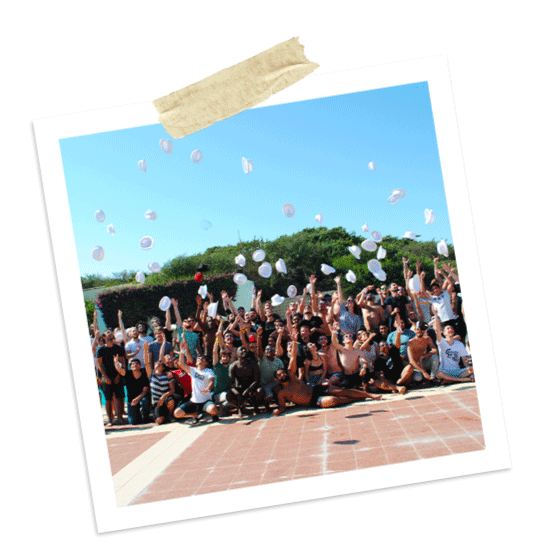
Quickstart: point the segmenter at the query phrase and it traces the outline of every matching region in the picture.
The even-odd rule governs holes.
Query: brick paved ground
[[[123,504],[138,504],[295,479],[478,450],[484,449],[484,439],[475,385],[454,385],[425,391],[413,391],[404,396],[387,395],[385,400],[351,404],[341,408],[310,410],[292,409],[280,417],[263,416],[241,420],[229,417],[218,424],[201,425],[175,424],[136,431],[108,433],[108,444],[113,476],[122,476],[125,485],[127,472],[135,474],[127,465],[138,456],[160,457],[152,454],[157,442],[183,428],[193,433],[185,447],[175,441],[171,444],[180,454],[171,454],[161,470],[158,466],[145,485],[138,484],[132,493],[123,494]]]

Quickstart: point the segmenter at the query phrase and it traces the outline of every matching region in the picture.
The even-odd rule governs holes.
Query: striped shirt
[[[152,404],[156,404],[160,398],[162,396],[169,391],[169,384],[171,380],[165,372],[161,376],[154,373],[152,373],[150,380],[150,385]]]

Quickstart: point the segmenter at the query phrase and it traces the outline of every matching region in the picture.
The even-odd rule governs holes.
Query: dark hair
[[[142,365],[141,361],[137,358],[132,358],[134,359],[130,360],[130,367],[134,362],[138,362],[140,366],[141,365]]]

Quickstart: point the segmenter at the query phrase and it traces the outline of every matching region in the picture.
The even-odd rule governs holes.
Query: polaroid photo
[[[485,304],[471,213],[447,62],[444,56],[327,73],[323,67],[255,107],[177,140],[166,133],[151,102],[33,121],[34,126],[95,516],[99,533],[429,481],[508,468],[510,462]],[[270,242],[311,229],[334,230],[365,238],[370,242],[344,251],[340,264],[373,265],[389,269],[389,258],[376,256],[388,235],[403,243],[434,242],[434,255],[443,258],[450,245],[454,249],[476,382],[407,389],[405,394],[381,390],[382,400],[344,401],[343,393],[322,390],[312,406],[288,406],[283,414],[264,413],[240,419],[233,414],[216,423],[206,417],[199,423],[174,419],[161,425],[104,427],[107,420],[90,343],[85,299],[97,299],[83,292],[81,277],[91,275],[111,276],[132,270],[145,275],[146,286],[130,277],[130,288],[146,288],[153,273],[175,258],[251,241]],[[265,280],[251,248],[243,255],[249,260],[247,279]],[[321,253],[322,274],[336,276],[332,256]],[[291,300],[285,290],[276,293],[274,310],[284,309]],[[371,280],[378,287],[388,282],[378,267]],[[298,295],[309,283],[309,275],[296,276]],[[341,277],[343,287],[354,284],[355,271]],[[281,274],[275,260],[269,260],[271,275]],[[281,254],[286,270],[294,249]],[[215,301],[222,301],[208,282]],[[156,306],[155,313],[163,318],[165,312]],[[334,401],[323,409],[325,397]]]

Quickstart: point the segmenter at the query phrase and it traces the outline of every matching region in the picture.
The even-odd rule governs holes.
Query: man
[[[251,402],[254,410],[254,414],[260,414],[259,405],[264,403],[265,394],[263,389],[260,384],[261,375],[259,367],[256,361],[251,360],[248,356],[248,352],[244,346],[237,348],[237,355],[238,359],[230,365],[229,370],[230,386],[227,395],[227,399],[229,403],[237,407],[239,418],[244,414],[244,408],[247,401]]]
[[[152,371],[156,362],[160,360],[159,356],[162,344],[166,344],[165,345],[163,353],[164,356],[168,354],[174,355],[172,344],[165,339],[165,329],[161,327],[156,327],[154,331],[156,339],[155,341],[149,344],[149,358],[151,369],[146,372]]]
[[[438,315],[434,319],[434,326],[437,337],[440,363],[437,375],[438,378],[448,382],[474,382],[474,372],[473,368],[469,363],[469,355],[464,345],[460,341],[456,340],[454,328],[448,324],[443,328],[443,335],[442,332],[442,325]],[[460,359],[465,364],[465,370],[459,367]]]
[[[400,348],[401,344],[400,339],[402,330],[399,327],[394,338],[394,344],[392,345],[385,341],[381,341],[379,345],[380,351],[380,355],[376,360],[374,364],[374,371],[377,378],[399,388],[400,395],[406,392],[405,385],[409,383],[413,374],[413,366],[405,366],[403,359],[400,354]]]
[[[428,325],[422,321],[418,321],[415,325],[415,337],[409,340],[407,344],[407,352],[409,365],[413,367],[413,379],[417,379],[435,380],[438,367],[438,351],[431,338],[427,335]],[[427,373],[431,370],[431,374]]]
[[[374,294],[371,292],[374,290],[374,286],[370,285],[359,294],[356,299],[356,303],[358,304],[362,311],[364,326],[368,333],[377,333],[380,325],[385,322],[385,312],[381,304],[376,304]]]
[[[275,375],[277,370],[284,369],[284,365],[281,359],[276,356],[276,349],[271,345],[267,344],[264,350],[264,353],[259,360],[259,366],[261,374],[261,385],[264,390],[264,405],[267,412],[271,412],[269,406],[275,396],[274,392],[278,384]]]
[[[290,364],[287,372],[282,369],[278,370],[274,375],[279,383],[279,388],[277,393],[278,407],[273,413],[277,416],[285,412],[287,402],[292,402],[297,405],[312,408],[329,408],[343,405],[368,398],[376,400],[380,400],[382,395],[375,395],[362,391],[345,389],[332,385],[320,385],[313,387],[296,378],[297,365],[296,358],[297,351],[296,340],[297,333],[293,332],[293,340],[288,347],[288,351],[290,356]]]
[[[115,356],[118,356],[118,362],[124,367],[126,366],[124,349],[116,344],[113,332],[108,329],[102,334],[105,344],[97,349],[96,356],[98,369],[102,376],[101,388],[106,402],[106,410],[108,418],[107,426],[113,425],[113,402],[117,417],[116,423],[121,424],[125,423],[123,418],[124,398],[124,383],[121,376],[118,372],[115,365]]]
[[[411,303],[405,294],[405,290],[403,287],[399,287],[396,283],[392,283],[390,287],[390,296],[385,301],[386,310],[389,317],[389,326],[391,326],[395,315],[399,314],[405,324],[408,322],[408,313],[412,308]]]
[[[114,356],[114,360],[116,369],[124,378],[126,386],[128,405],[128,420],[131,425],[147,424],[150,420],[149,416],[151,403],[150,392],[150,385],[148,377],[142,366],[141,361],[137,358],[133,358],[129,363],[129,369],[126,371],[120,362],[118,356]]]
[[[336,373],[331,376],[330,383],[334,385],[339,385],[349,389],[360,386],[362,382],[360,374],[360,366],[361,350],[354,347],[355,336],[349,332],[344,333],[343,338],[343,346],[338,341],[338,325],[333,326],[331,341],[333,347],[336,349],[343,372]]]
[[[140,339],[140,333],[138,327],[133,327],[131,334],[131,340],[127,342],[125,347],[126,357],[128,364],[130,363],[133,358],[137,358],[141,363],[143,360],[143,346],[145,341]],[[143,371],[146,375],[146,370],[143,368]]]
[[[204,355],[198,356],[195,363],[195,367],[189,366],[186,362],[186,354],[189,349],[186,341],[181,342],[181,353],[179,357],[179,367],[184,371],[190,375],[192,382],[192,393],[190,401],[184,402],[174,410],[174,417],[178,419],[189,417],[193,418],[194,423],[198,423],[203,416],[205,412],[209,414],[214,422],[219,421],[218,414],[218,409],[212,398],[212,392],[214,388],[216,378],[213,370],[208,367],[208,361]]]
[[[406,329],[405,324],[406,323],[402,318],[400,313],[396,313],[394,320],[394,325],[395,329],[387,338],[387,342],[391,345],[395,344],[395,337],[400,338],[400,354],[403,360],[406,365],[408,361],[408,355],[407,348],[409,340],[415,337],[415,333],[410,329]]]
[[[222,411],[222,415],[228,415],[227,408],[228,404],[227,399],[227,392],[229,388],[229,366],[231,362],[231,355],[229,351],[225,350],[220,351],[219,343],[215,342],[213,353],[213,369],[216,379],[212,393],[212,397],[214,401]]]

